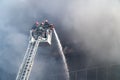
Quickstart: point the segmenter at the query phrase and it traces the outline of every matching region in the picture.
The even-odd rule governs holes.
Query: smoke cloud
[[[0,1],[0,11],[1,9],[0,18],[0,35],[1,46],[0,51],[1,49],[0,56],[1,56],[0,61],[0,69],[9,74],[16,74],[17,74],[18,70],[24,56],[25,51],[27,47],[29,36],[29,31],[32,26],[35,22],[36,21],[41,21],[47,19],[50,21],[56,22],[57,18],[60,18],[60,11],[58,10],[65,10],[60,7],[65,4],[61,4],[65,2],[66,1],[60,1],[56,0],[56,1],[54,0],[50,2],[48,1],[50,0],[21,0],[17,1],[13,0],[9,1],[6,0],[2,1],[4,0]],[[54,62],[51,58],[50,61],[50,62],[47,62],[47,67],[48,65],[48,63],[54,63],[52,64],[54,65],[50,67],[51,68],[53,67],[53,70],[55,67],[59,67],[59,68],[61,71],[62,72],[59,74],[63,75],[62,73],[64,72],[62,69],[64,64],[59,60],[58,62]],[[49,60],[45,58],[45,59],[42,58],[43,60],[41,60],[42,62],[39,61],[35,63],[37,67],[37,65],[40,63],[44,66],[36,69],[37,70],[44,70],[45,65],[44,60],[45,60]],[[3,80],[8,79],[8,78],[9,77],[4,76],[0,76],[0,79]],[[43,72],[38,72],[33,75],[36,75],[44,74]],[[9,79],[14,80],[12,79],[16,77],[16,75],[15,75],[14,76],[10,78]],[[31,79],[36,80],[34,79],[38,76],[35,77],[31,77]],[[45,53],[44,49],[42,52]],[[3,72],[0,73],[3,74]],[[61,76],[60,80],[62,78]],[[9,69],[8,67],[9,65]],[[58,72],[57,70],[56,72]]]
[[[52,1],[46,0],[13,0],[9,1],[5,0],[1,0],[0,3],[0,11],[1,9],[0,16],[0,43],[1,41],[0,48],[0,68],[1,68],[9,73],[17,73],[18,68],[22,61],[28,42],[29,35],[29,31],[32,26],[36,20],[41,21],[47,18],[50,22],[55,23],[56,28],[64,31],[57,30],[61,37],[62,35],[61,40],[63,40],[62,38],[67,37],[63,34],[61,33],[66,33],[68,39],[66,40],[70,39],[70,42],[74,44],[74,46],[80,46],[86,53],[90,57],[87,59],[93,58],[97,59],[95,60],[110,62],[115,62],[119,63],[119,59],[120,53],[119,55],[120,39],[120,31],[119,33],[120,27],[119,29],[120,23],[120,4],[119,0],[50,0]]]
[[[68,6],[67,13],[68,11],[69,15],[66,14],[63,22],[66,23],[70,23],[67,25],[72,27],[74,31],[72,31],[71,35],[75,33],[76,34],[72,36],[73,41],[76,43],[82,43],[82,48],[86,51],[88,51],[88,53],[86,53],[90,55],[90,57],[93,57],[104,62],[115,62],[119,63],[119,59],[120,53],[119,55],[120,49],[119,51],[120,43],[120,27],[119,29],[120,23],[120,8],[119,4],[120,4],[119,0],[83,0],[78,0],[76,1],[70,2],[72,3]]]

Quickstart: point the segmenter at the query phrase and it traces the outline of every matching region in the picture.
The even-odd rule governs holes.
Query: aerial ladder
[[[52,34],[52,30],[51,29],[47,29],[46,31],[46,35],[48,36],[44,37],[41,35],[37,36],[37,38],[33,37],[37,35],[33,35],[33,31],[31,29],[30,32],[30,39],[27,50],[26,51],[23,61],[20,67],[17,75],[16,80],[28,80],[31,72],[34,61],[35,55],[36,55],[39,44],[44,43],[48,43],[46,44],[51,45]],[[44,36],[44,33],[43,34]]]

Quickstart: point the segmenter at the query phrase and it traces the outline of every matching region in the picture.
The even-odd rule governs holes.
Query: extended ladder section
[[[32,35],[32,31],[30,31],[30,39],[27,50],[24,57],[23,61],[19,69],[19,71],[17,75],[16,80],[28,80],[29,77],[32,69],[32,64],[33,66],[35,56],[39,45],[41,43],[49,43],[47,44],[51,45],[52,31],[49,31],[49,35],[48,33],[46,38],[45,38],[41,36],[38,36],[37,40],[36,41]]]
[[[32,67],[36,53],[37,52],[38,46],[40,42],[40,40],[37,40],[33,43],[29,43],[28,48],[25,55],[22,63],[17,76],[16,79],[17,80],[28,80]]]

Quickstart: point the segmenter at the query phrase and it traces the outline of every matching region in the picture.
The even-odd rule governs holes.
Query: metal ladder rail
[[[30,63],[29,65],[30,61],[31,57],[32,59],[32,53],[34,48],[34,44],[33,44],[31,49],[26,58],[25,62],[24,63],[23,70],[21,74],[20,80],[26,80],[26,77],[28,71],[29,73],[29,69]]]
[[[40,36],[38,39],[40,40],[36,40],[34,43],[30,43],[29,42],[28,47],[23,60],[21,65],[19,69],[19,71],[17,75],[16,80],[28,80],[29,77],[32,69],[32,64],[33,66],[35,56],[40,42],[41,41]]]
[[[29,53],[30,50],[31,52],[32,46],[34,44],[29,43],[28,46],[28,47],[23,60],[18,72],[16,79],[16,80],[20,80],[21,74],[23,70],[24,64],[24,63],[26,60],[27,56]]]
[[[26,79],[24,80],[28,80],[29,77],[32,69],[32,67],[34,63],[34,59],[37,52],[38,47],[40,42],[40,40],[37,40],[33,51],[32,54],[33,52],[32,57],[30,61],[29,72],[27,72]]]
[[[33,65],[32,61],[33,62],[32,60],[34,52],[35,54],[36,52],[35,51],[37,50],[39,43],[39,41],[36,41],[34,44],[34,45],[29,54],[27,57],[27,59],[24,65],[22,74],[21,75],[23,74],[23,77],[22,75],[20,80],[28,80],[30,72],[32,68],[32,63]]]

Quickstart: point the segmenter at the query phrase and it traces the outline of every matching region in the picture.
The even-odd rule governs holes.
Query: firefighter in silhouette
[[[49,26],[50,30],[53,30],[54,26],[55,25],[51,24]]]
[[[38,36],[42,36],[43,37],[44,30],[43,26],[44,28],[44,23],[42,22],[38,28],[39,34],[38,32]]]
[[[45,32],[44,31],[45,35],[44,37],[47,38],[49,28],[50,24],[49,25],[48,20],[45,20],[43,28],[44,28]]]
[[[39,25],[39,23],[40,22],[36,21],[32,28],[33,31],[35,31]]]
[[[32,28],[32,35],[36,40],[38,38],[39,28],[40,25],[38,21],[36,21]]]
[[[38,37],[39,36],[43,36],[41,37],[47,38],[48,37],[48,33],[49,35],[51,31],[54,27],[54,25],[53,24],[49,24],[48,21],[49,20],[46,20],[40,24],[38,23],[40,22],[36,21],[32,28],[32,35],[36,40]]]
[[[48,20],[45,20],[44,24],[44,28],[48,28],[49,26]]]

